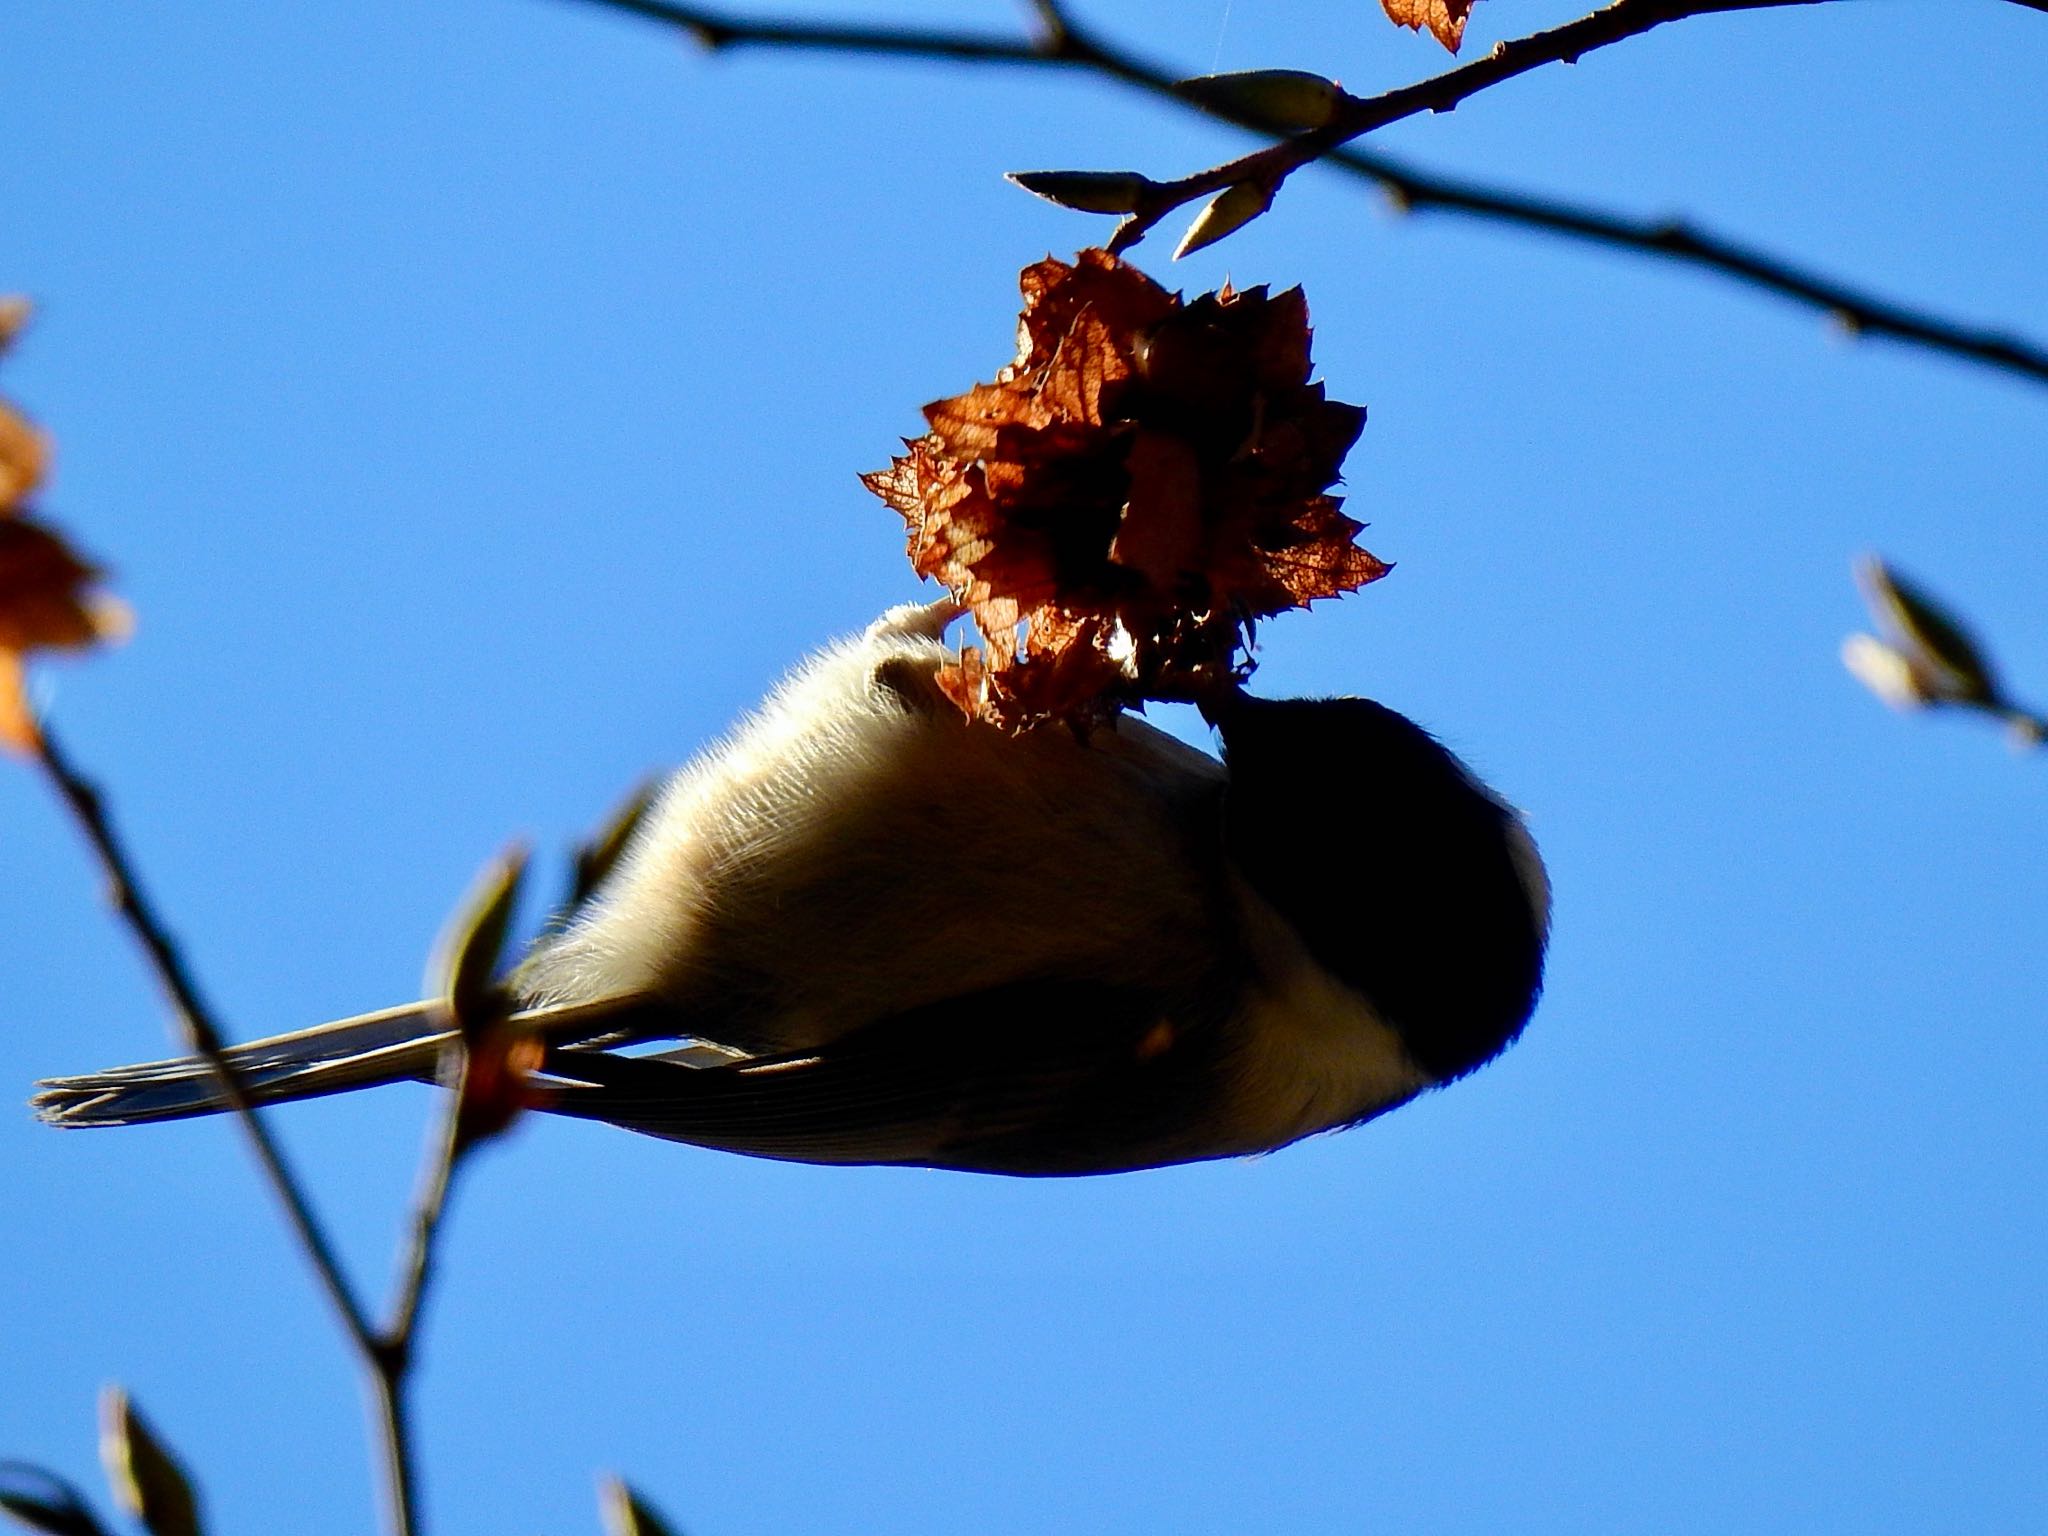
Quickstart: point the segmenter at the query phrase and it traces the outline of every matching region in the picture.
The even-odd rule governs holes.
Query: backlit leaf
[[[1418,30],[1426,29],[1449,51],[1456,53],[1461,44],[1466,22],[1474,0],[1380,0],[1386,15],[1396,24]]]

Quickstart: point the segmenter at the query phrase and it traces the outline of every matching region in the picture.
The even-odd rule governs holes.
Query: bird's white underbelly
[[[1221,764],[1134,719],[1083,744],[1062,731],[1012,738],[962,722],[946,703],[907,709],[899,689],[902,669],[925,678],[952,654],[931,638],[877,628],[797,672],[751,720],[676,776],[611,881],[571,928],[531,963],[521,983],[534,998],[570,1003],[633,990],[689,998],[701,988],[760,989],[780,1049],[810,1049],[885,1006],[896,1010],[1030,977],[1116,975],[1132,984],[1169,984],[1197,971],[1216,937],[1215,872],[1196,866],[1190,808],[1223,777]]]

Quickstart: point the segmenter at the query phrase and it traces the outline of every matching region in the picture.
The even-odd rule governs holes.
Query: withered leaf
[[[0,398],[0,516],[5,516],[31,498],[49,471],[49,447],[42,434]],[[5,353],[29,321],[29,301],[20,296],[0,300],[0,355]]]
[[[0,399],[0,516],[11,514],[39,487],[48,470],[48,445],[43,435],[5,401]],[[4,355],[28,321],[32,307],[24,297],[0,297],[0,355]]]
[[[1449,51],[1456,54],[1461,44],[1466,22],[1474,0],[1380,0],[1386,15],[1395,24],[1418,30],[1426,29]]]
[[[24,295],[0,296],[0,355],[4,355],[27,324],[32,312],[32,304]]]
[[[108,637],[107,619],[89,590],[101,577],[102,571],[78,554],[57,531],[25,516],[0,520],[0,649],[21,653],[44,648],[83,648]]]
[[[456,1082],[456,1146],[462,1152],[505,1133],[526,1111],[547,1103],[551,1091],[533,1080],[545,1062],[546,1045],[536,1032],[503,1018],[490,1020],[479,1026],[466,1026],[460,1074]]]
[[[38,736],[24,695],[22,664],[27,655],[40,650],[80,650],[123,637],[133,625],[127,608],[117,600],[94,590],[104,573],[77,553],[56,530],[25,516],[0,517],[0,743],[21,751],[33,750]]]
[[[0,401],[0,517],[11,514],[34,493],[45,477],[48,465],[48,447],[43,435],[4,401]]]
[[[1090,725],[1146,698],[1198,698],[1241,677],[1247,628],[1255,619],[1357,588],[1388,569],[1352,542],[1360,527],[1328,492],[1365,419],[1363,409],[1331,400],[1312,382],[1307,306],[1300,290],[1224,289],[1186,303],[1108,253],[1090,249],[1069,264],[1051,258],[1024,268],[1017,356],[989,382],[925,408],[928,432],[863,483],[904,517],[913,568],[944,583],[973,613],[985,643],[941,677],[942,689],[967,712],[1017,730],[1051,720]]]

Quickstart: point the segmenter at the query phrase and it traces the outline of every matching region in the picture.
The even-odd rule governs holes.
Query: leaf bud
[[[673,1528],[641,1497],[620,1478],[608,1476],[600,1480],[600,1505],[606,1536],[678,1536]]]
[[[1940,604],[1873,555],[1859,561],[1856,574],[1874,618],[1894,632],[1894,647],[1904,653],[1929,694],[1944,700],[1977,705],[1996,704],[1999,694],[1989,663],[1961,623]]]
[[[1309,131],[1325,126],[1349,95],[1333,82],[1310,71],[1268,69],[1197,76],[1174,83],[1173,93],[1216,116],[1282,133]]]
[[[1067,209],[1098,214],[1128,214],[1135,211],[1155,186],[1148,178],[1134,172],[1051,171],[1008,172],[1007,179],[1025,190]]]
[[[1910,661],[1905,655],[1871,634],[1850,635],[1842,644],[1841,659],[1844,667],[1878,699],[1895,709],[1909,711],[1924,707],[1930,702],[1930,696]]]
[[[467,1035],[492,1017],[495,978],[528,859],[524,846],[514,845],[498,856],[481,873],[448,922],[429,968],[426,985],[429,993],[447,1004],[458,1027]]]
[[[200,1536],[201,1530],[195,1493],[182,1467],[138,1413],[123,1389],[110,1385],[101,1396],[101,1458],[116,1499],[154,1536]]]
[[[611,873],[634,838],[653,803],[657,786],[651,781],[640,784],[616,810],[598,832],[574,850],[569,903],[572,908],[586,900]]]
[[[1241,182],[1227,188],[1213,199],[1192,222],[1173,253],[1173,259],[1178,260],[1193,252],[1223,239],[1265,212],[1271,205],[1274,191],[1270,186],[1255,182]]]

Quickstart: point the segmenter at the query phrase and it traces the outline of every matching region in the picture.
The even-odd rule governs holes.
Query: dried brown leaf
[[[126,609],[91,590],[102,577],[100,569],[77,553],[57,530],[26,516],[0,520],[0,650],[21,654],[42,649],[84,649],[126,634]]]
[[[18,655],[0,650],[0,748],[25,756],[35,753],[40,746],[41,738],[35,716],[27,697],[25,670]]]
[[[1475,0],[1380,0],[1386,15],[1396,24],[1417,30],[1427,30],[1449,51],[1455,54],[1461,45],[1466,21]]]
[[[18,750],[33,750],[38,735],[25,698],[22,664],[28,655],[41,650],[83,650],[124,636],[133,625],[125,605],[95,590],[103,572],[75,551],[59,532],[31,518],[15,516],[0,519],[0,743]]]
[[[43,435],[4,401],[0,401],[0,516],[11,515],[32,495],[46,477],[49,457],[48,446]]]
[[[456,1135],[458,1145],[465,1149],[503,1134],[525,1111],[545,1104],[550,1091],[533,1081],[545,1061],[546,1043],[531,1029],[498,1019],[474,1031],[468,1041],[458,1090]]]
[[[32,312],[32,302],[23,295],[0,296],[0,355],[4,355],[27,324]]]
[[[46,438],[4,400],[0,400],[0,516],[12,514],[38,487],[47,476],[49,453]],[[0,297],[0,356],[5,354],[29,319],[32,307],[24,297]]]
[[[1106,252],[1085,251],[1072,265],[1048,258],[1023,270],[1018,354],[991,382],[925,408],[929,430],[889,467],[862,480],[905,519],[913,568],[944,583],[974,614],[985,643],[942,677],[941,686],[965,711],[1016,728],[1055,719],[1085,726],[1145,698],[1199,697],[1242,676],[1245,635],[1252,620],[1363,585],[1387,569],[1351,542],[1359,527],[1327,492],[1365,417],[1312,384],[1307,304],[1300,291],[1224,290],[1186,303]]]

